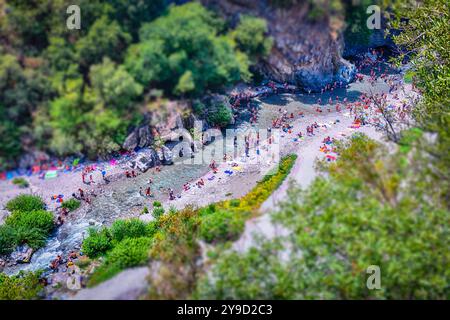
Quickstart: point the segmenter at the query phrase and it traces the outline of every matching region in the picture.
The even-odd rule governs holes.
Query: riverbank
[[[81,172],[63,174],[54,179],[48,180],[30,179],[31,188],[27,190],[11,187],[10,182],[0,181],[0,203],[4,203],[17,194],[31,192],[39,194],[48,202],[50,197],[55,194],[70,194],[79,188],[93,189],[96,194],[91,205],[84,204],[81,208],[70,214],[65,224],[60,227],[44,248],[35,253],[29,265],[18,265],[5,271],[10,274],[23,270],[34,270],[47,267],[50,261],[58,254],[64,255],[73,250],[78,250],[89,226],[110,225],[114,220],[122,218],[139,217],[147,221],[152,219],[150,215],[141,215],[144,206],[150,209],[154,200],[160,201],[166,209],[173,207],[181,209],[190,204],[200,207],[214,202],[244,196],[275,163],[253,162],[256,150],[252,149],[248,158],[244,155],[240,154],[232,160],[218,163],[217,174],[212,174],[207,163],[197,164],[176,164],[172,166],[164,166],[159,173],[154,168],[134,178],[126,178],[123,173],[126,168],[122,165],[116,165],[108,171],[108,176],[114,177],[109,184],[103,182],[100,171],[94,172],[93,179],[96,183],[86,188],[81,179]],[[319,153],[318,147],[327,136],[338,139],[348,136],[357,131],[366,133],[375,129],[370,126],[363,126],[358,129],[350,128],[353,122],[353,116],[344,108],[339,113],[335,108],[335,103],[325,103],[331,97],[335,102],[338,95],[341,99],[348,97],[348,102],[356,102],[361,94],[371,91],[388,93],[389,89],[385,81],[378,80],[372,85],[367,75],[363,81],[351,84],[348,88],[342,88],[321,94],[280,94],[263,98],[258,98],[254,101],[258,106],[258,122],[252,125],[246,122],[240,123],[237,128],[241,133],[248,130],[267,129],[275,118],[280,116],[280,112],[287,115],[294,114],[286,120],[292,128],[288,132],[280,132],[279,145],[280,156],[296,152],[300,156],[289,178],[302,181],[312,180],[315,176],[312,164]],[[278,200],[284,197],[287,186],[286,181],[263,206],[263,211],[268,211],[273,208]],[[151,198],[143,197],[139,192],[141,188],[149,185],[155,196]],[[309,137],[305,136],[305,128],[314,123],[318,125],[314,135]],[[258,231],[259,225],[255,227],[246,227],[244,238]],[[177,196],[174,200],[169,200],[167,191],[170,187]],[[412,86],[406,85],[398,89],[397,94],[401,91],[409,92]],[[206,153],[214,150],[217,146],[213,143],[205,147]],[[199,188],[195,184],[201,178],[205,184]],[[185,183],[192,185],[188,190],[182,190]],[[48,203],[50,208],[56,208],[57,203]],[[324,102],[319,107],[316,102],[319,98]],[[298,139],[298,132],[303,132],[304,138]],[[399,104],[402,98],[401,94],[395,101]],[[260,152],[264,153],[263,142]],[[251,219],[246,225],[253,224]],[[147,183],[151,177],[152,184]],[[318,106],[323,112],[317,111]]]

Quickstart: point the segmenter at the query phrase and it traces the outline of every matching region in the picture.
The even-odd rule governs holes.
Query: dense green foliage
[[[8,276],[0,272],[0,300],[32,300],[40,298],[40,294],[44,287],[40,280],[40,273],[38,272],[34,273],[30,272],[27,273],[21,272],[17,275],[13,276]]]
[[[112,277],[124,269],[145,264],[149,258],[149,250],[152,240],[146,237],[139,238],[127,238],[122,241],[106,254],[105,259],[101,266],[95,270],[94,274],[89,278],[88,286],[93,286]]]
[[[14,178],[12,181],[13,184],[19,186],[21,188],[25,188],[29,187],[29,185],[28,181],[24,178],[18,177],[20,178]]]
[[[82,246],[82,250],[84,254],[91,258],[95,258],[104,254],[113,247],[112,243],[112,239],[111,232],[107,228],[103,228],[99,230],[93,229],[95,228],[90,228],[88,232],[89,232],[88,236],[83,242]]]
[[[6,209],[10,211],[11,212],[18,211],[29,212],[27,211],[39,210],[44,209],[45,204],[41,198],[37,196],[26,194],[22,194],[9,201],[6,205]]]
[[[81,202],[78,200],[73,198],[66,201],[64,201],[61,206],[63,208],[65,208],[69,210],[69,211],[73,211],[77,209],[81,206]]]
[[[148,231],[145,223],[138,219],[132,219],[128,220],[118,220],[114,222],[110,229],[111,230],[111,234],[113,241],[119,242],[127,238],[137,238],[146,236]]]
[[[450,85],[450,35],[448,27],[450,23],[450,6],[447,0],[426,0],[416,3],[394,1],[394,7],[397,19],[391,19],[391,26],[401,31],[400,35],[394,36],[394,41],[399,45],[402,55],[397,59],[399,63],[409,59],[411,66],[411,71],[414,75],[414,83],[421,91],[423,97],[414,110],[414,115],[418,125],[425,131],[436,135],[436,142],[424,144],[424,151],[428,153],[431,166],[429,173],[441,187],[440,194],[449,207],[450,200],[450,185],[448,177],[450,176],[450,156],[448,151],[450,147],[450,134],[448,128],[450,124],[450,93],[448,89]]]
[[[245,221],[255,213],[261,205],[282,183],[289,173],[297,157],[296,155],[291,155],[281,159],[279,166],[264,176],[250,192],[240,199],[234,199],[212,204],[199,210],[199,214],[201,218],[200,234],[202,239],[210,243],[224,242],[237,239],[242,232],[244,228]]]
[[[6,219],[4,224],[0,226],[0,254],[8,254],[14,250],[19,245],[26,244],[35,250],[43,246],[54,227],[54,221],[53,214],[44,210],[44,204],[41,198],[35,196],[23,194],[11,200],[7,203],[6,207],[11,213]]]
[[[287,199],[275,215],[276,220],[290,231],[290,235],[272,241],[268,240],[244,254],[232,252],[220,256],[212,270],[212,275],[199,283],[197,294],[199,298],[234,299],[355,299],[377,298],[386,299],[444,299],[448,297],[448,280],[450,276],[448,268],[449,254],[446,244],[450,235],[447,222],[449,212],[443,207],[435,193],[436,188],[423,178],[427,175],[417,138],[408,153],[401,150],[394,154],[388,154],[385,149],[363,136],[357,136],[349,143],[340,146],[341,158],[327,169],[329,178],[317,178],[306,191],[293,187]],[[367,268],[372,265],[380,266],[381,273],[381,290],[369,290],[366,285]]]
[[[153,222],[149,223],[145,223],[138,219],[130,219],[128,220],[116,220],[110,228],[102,228],[98,230],[91,228],[89,231],[89,236],[83,241],[82,248],[83,252],[90,258],[97,258],[102,257],[102,262],[100,266],[96,268],[94,274],[90,277],[88,285],[93,286],[112,277],[127,267],[139,266],[148,260],[148,254],[152,240],[157,230],[157,223]]]
[[[201,232],[201,236],[205,241],[210,243],[214,241],[223,241],[221,242],[237,239],[242,232],[244,228],[244,221],[239,214],[231,211],[219,210],[207,215],[202,219]]]
[[[169,93],[177,95],[203,93],[205,89],[217,89],[226,85],[248,77],[248,58],[242,53],[236,49],[231,37],[219,34],[224,28],[224,22],[197,3],[189,3],[183,6],[174,6],[170,8],[168,14],[157,19],[150,23],[143,26],[140,32],[140,43],[130,48],[126,64],[129,71],[140,83],[147,87],[151,85],[163,88]]]
[[[3,139],[0,145],[0,171],[13,167],[23,152],[38,149],[60,156],[81,153],[91,158],[107,155],[120,149],[129,131],[142,122],[147,93],[157,89],[171,96],[191,97],[219,90],[237,81],[251,79],[248,67],[269,52],[270,42],[265,38],[266,28],[265,23],[259,19],[246,17],[234,32],[223,19],[217,17],[198,3],[168,6],[168,0],[145,1],[137,0],[86,0],[22,1],[8,0],[1,1],[0,34],[0,133]],[[65,9],[72,4],[80,5],[82,13],[82,26],[80,30],[67,30]]]

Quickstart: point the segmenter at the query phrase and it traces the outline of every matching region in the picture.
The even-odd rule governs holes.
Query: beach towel
[[[57,171],[53,170],[51,171],[46,172],[44,177],[47,181],[47,179],[52,179],[57,177],[58,175]]]

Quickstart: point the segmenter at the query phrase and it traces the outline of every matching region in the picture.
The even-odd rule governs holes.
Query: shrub
[[[88,257],[93,258],[97,257],[104,254],[113,247],[112,242],[112,237],[110,231],[106,228],[102,228],[101,230],[97,230],[93,228],[89,228],[89,235],[83,242],[82,246],[82,250]]]
[[[2,225],[1,227],[0,225],[0,255],[4,254],[8,254],[13,251],[16,245],[16,241],[15,230],[10,226],[6,225]]]
[[[224,241],[235,240],[240,234],[244,228],[244,218],[241,214],[235,213],[231,211],[220,210],[212,214],[204,216],[201,221],[200,235],[206,242],[210,243],[214,241]]]
[[[53,229],[54,225],[54,221],[53,214],[47,211],[41,210],[30,211],[32,212],[17,211],[13,212],[6,220],[5,223],[15,228],[21,228],[30,230],[33,229],[37,229],[43,233],[47,234]]]
[[[129,238],[122,241],[115,246],[106,256],[105,262],[96,270],[90,279],[88,285],[90,286],[95,285],[112,277],[123,269],[144,264],[148,261],[149,255],[148,253],[152,240],[148,238],[142,237],[133,239]]]
[[[234,199],[230,200],[230,206],[235,207],[239,207],[240,203],[240,200],[238,199]]]
[[[161,207],[162,206],[161,202],[157,201],[154,201],[153,203],[153,207]]]
[[[144,237],[147,233],[146,224],[142,221],[138,219],[131,219],[129,220],[118,220],[114,222],[110,229],[113,241],[119,242],[126,238],[135,238]]]
[[[232,199],[209,205],[199,210],[199,214],[201,218],[201,229],[200,234],[203,239],[207,242],[227,241],[236,239],[243,230],[245,221],[270,195],[273,191],[277,189],[289,173],[296,160],[296,155],[290,155],[282,159],[277,169],[269,173],[246,195],[240,199]]]
[[[273,44],[273,40],[265,35],[268,31],[267,24],[265,20],[258,18],[250,16],[240,16],[240,22],[236,29],[232,33],[233,37],[237,43],[240,50],[244,52],[255,60],[259,57],[263,57],[269,54]]]
[[[147,237],[152,238],[153,238],[156,233],[158,230],[158,222],[154,221],[153,221],[146,224],[146,233]]]
[[[14,233],[16,245],[26,244],[30,246],[32,248],[36,250],[45,245],[46,240],[48,235],[36,228],[31,229],[23,227],[18,227],[20,228],[14,228]]]
[[[152,216],[157,220],[164,214],[164,208],[160,207],[155,207],[152,212]]]
[[[77,200],[72,198],[67,201],[63,202],[62,207],[68,209],[69,211],[73,211],[79,208],[81,204],[81,202]]]
[[[26,211],[40,210],[44,209],[45,205],[45,204],[42,199],[38,196],[31,195],[27,194],[22,194],[13,199],[9,201],[6,205],[7,210],[12,211],[10,212],[19,211],[23,211],[28,212]]]
[[[44,245],[47,238],[54,226],[54,222],[52,213],[42,210],[36,210],[31,212],[15,211],[6,219],[4,228],[5,230],[10,229],[9,231],[4,231],[5,237],[4,242],[11,245],[6,247],[5,252],[6,253],[10,252],[15,246],[11,246],[13,240],[16,246],[25,243],[34,249],[38,249]]]
[[[19,186],[21,188],[25,188],[29,187],[29,184],[27,180],[23,178],[14,178],[12,181],[13,184]]]
[[[8,276],[0,272],[0,300],[26,300],[37,299],[39,295],[43,288],[43,284],[40,281],[41,272],[31,272],[25,273],[21,270],[18,275],[12,276]]]
[[[207,120],[210,124],[221,127],[225,127],[230,123],[231,123],[232,118],[232,114],[231,110],[227,106],[223,104],[219,104],[214,110],[213,112],[209,112],[208,117],[207,115]]]

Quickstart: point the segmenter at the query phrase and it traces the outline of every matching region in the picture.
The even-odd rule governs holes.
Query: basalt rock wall
[[[258,65],[259,70],[269,78],[279,82],[285,82],[297,85],[306,90],[319,91],[326,85],[335,81],[347,83],[352,81],[356,71],[354,66],[342,58],[344,44],[342,35],[343,23],[325,16],[317,21],[312,21],[309,17],[309,7],[307,1],[301,1],[286,8],[275,7],[266,0],[257,1],[253,0],[202,0],[202,3],[223,16],[233,24],[239,22],[239,15],[246,14],[264,18],[268,24],[269,34],[274,40],[274,45],[270,55]]]

